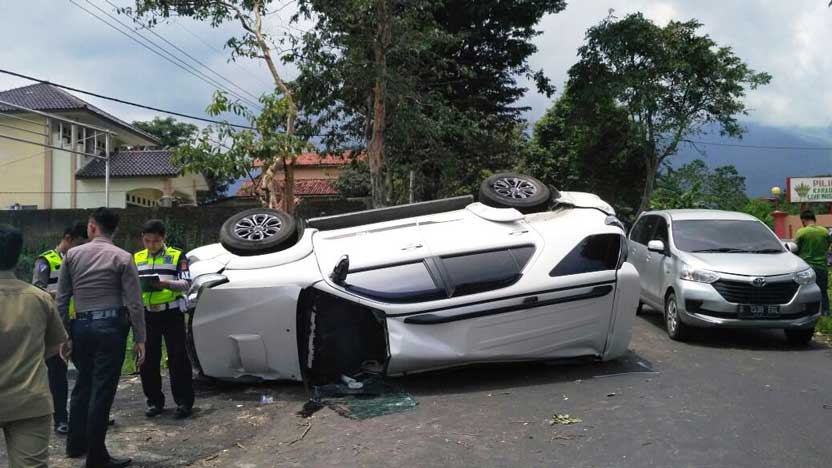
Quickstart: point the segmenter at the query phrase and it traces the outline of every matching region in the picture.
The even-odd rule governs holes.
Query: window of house
[[[550,273],[551,277],[564,276],[600,271],[615,270],[618,266],[619,257],[621,253],[621,236],[617,234],[601,234],[587,237],[583,240],[553,268]]]
[[[440,299],[447,297],[444,289],[439,286],[429,272],[424,262],[418,262],[353,272],[349,273],[346,279],[346,289],[365,296],[387,302],[398,303],[416,302]]]
[[[452,256],[440,258],[449,277],[449,285],[452,296],[458,296],[493,290],[511,285],[520,278],[522,270],[535,251],[533,246],[522,246],[522,247]]]

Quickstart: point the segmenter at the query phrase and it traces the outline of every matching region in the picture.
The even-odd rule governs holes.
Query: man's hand
[[[134,351],[136,358],[136,365],[138,369],[143,365],[145,358],[145,342],[139,343],[134,343]]]
[[[64,342],[59,351],[60,356],[66,363],[70,360],[72,353],[72,340],[68,340]]]

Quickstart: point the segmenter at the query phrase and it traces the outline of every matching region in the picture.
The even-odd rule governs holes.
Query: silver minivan
[[[814,271],[801,259],[792,253],[797,245],[782,243],[769,228],[755,217],[741,213],[711,210],[669,210],[646,212],[638,218],[629,235],[629,260],[639,272],[641,287],[639,313],[643,303],[663,311],[668,335],[674,340],[683,340],[691,327],[766,328],[783,328],[788,340],[795,344],[808,344],[811,340],[815,325],[820,316],[821,291],[816,284]]]

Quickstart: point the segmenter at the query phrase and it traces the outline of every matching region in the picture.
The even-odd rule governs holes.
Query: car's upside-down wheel
[[[550,202],[552,192],[546,185],[536,178],[516,173],[499,173],[488,178],[481,183],[479,194],[479,201],[486,205],[499,208],[514,208],[524,213],[529,213],[546,210]]]
[[[254,208],[237,214],[228,218],[222,226],[219,237],[221,245],[228,251],[237,255],[246,256],[265,254],[282,250],[289,247],[297,241],[297,223],[294,218],[285,212],[264,208]]]

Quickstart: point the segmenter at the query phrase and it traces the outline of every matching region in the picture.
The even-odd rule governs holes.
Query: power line
[[[217,72],[207,65],[170,41],[154,30],[141,23],[137,18],[127,13],[125,13],[133,22],[137,24],[172,47],[179,52],[194,62],[205,68],[213,74],[236,88],[254,99],[258,100],[259,98],[229,79]],[[103,0],[107,3],[117,9],[120,8],[109,0]]]
[[[214,87],[221,89],[248,103],[253,105],[249,100],[226,88],[219,83],[195,69],[188,64],[169,52],[165,49],[132,29],[128,26],[88,0],[85,1],[132,32],[134,32],[145,41],[174,58],[172,59],[149,46],[132,35],[81,5],[74,0],[68,0],[74,5],[113,29],[155,54],[179,68]]]
[[[806,146],[782,146],[760,145],[752,145],[728,143],[710,142],[691,140],[686,139],[681,141],[693,144],[699,144],[716,146],[733,147],[756,149],[788,150],[803,150],[826,151],[832,151],[832,147]]]
[[[203,45],[217,53],[223,53],[223,51],[215,47],[181,23],[181,22],[175,20],[170,22],[176,25],[189,34],[201,42]],[[238,66],[260,82],[269,87],[274,88],[275,84],[266,80],[247,66],[235,60],[231,60],[232,63]]]
[[[244,125],[234,124],[222,121],[205,118],[159,108],[108,96],[60,84],[46,80],[36,78],[7,70],[0,69],[0,73],[40,83],[45,84],[110,101],[135,107],[194,120],[217,124],[227,125],[238,128],[254,130],[254,127]],[[3,115],[11,116],[9,113]]]
[[[125,28],[128,33],[124,32],[102,18],[87,10],[81,7],[83,9],[96,18],[130,38],[154,53],[209,84],[227,92],[236,97],[244,101],[249,105],[259,109],[261,107],[256,102],[248,99],[209,77],[166,49],[147,37],[137,30],[135,30],[94,3],[90,0],[84,0],[89,4],[102,13]],[[157,49],[163,52],[176,61],[176,63],[152,49],[147,47],[141,42],[136,39],[134,35],[140,38]],[[71,0],[69,1],[80,7],[75,1]]]

